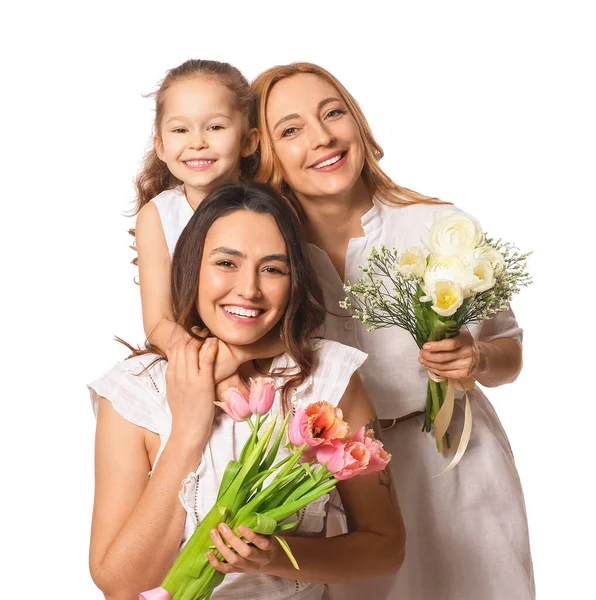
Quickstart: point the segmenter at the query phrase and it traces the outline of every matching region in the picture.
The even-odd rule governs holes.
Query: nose
[[[260,290],[258,274],[255,270],[246,268],[248,269],[242,269],[242,271],[239,275],[236,289],[236,293],[240,296],[248,300],[252,300],[261,298],[262,294]]]
[[[203,149],[209,146],[208,145],[205,137],[201,131],[193,133],[190,139],[189,144],[189,148],[196,150]]]
[[[326,125],[322,122],[317,120],[318,121],[313,122],[309,128],[311,149],[315,149],[330,145],[335,139],[332,133]]]

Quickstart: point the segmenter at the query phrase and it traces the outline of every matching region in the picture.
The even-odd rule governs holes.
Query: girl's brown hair
[[[269,185],[256,183],[225,184],[210,193],[201,203],[179,238],[172,258],[170,283],[174,320],[192,337],[199,338],[192,328],[205,328],[197,308],[197,301],[200,282],[200,272],[206,236],[214,223],[222,217],[241,210],[270,215],[275,221],[286,245],[291,283],[287,307],[281,322],[280,335],[285,352],[295,361],[299,371],[290,373],[272,373],[289,377],[281,390],[286,408],[289,390],[301,383],[312,373],[314,358],[312,343],[325,321],[325,311],[323,293],[315,277],[297,216],[291,205]],[[137,350],[126,344],[136,356],[151,350],[165,356],[155,346],[147,346],[146,350]]]
[[[438,199],[425,196],[409,189],[399,186],[389,178],[379,165],[379,161],[385,153],[375,139],[368,123],[358,103],[343,85],[330,73],[321,67],[308,62],[298,62],[287,65],[272,67],[259,75],[253,82],[251,86],[256,98],[257,108],[257,124],[260,134],[260,163],[255,179],[268,183],[294,203],[297,210],[302,214],[297,200],[283,177],[282,168],[273,148],[273,143],[268,127],[266,116],[266,109],[269,95],[274,85],[284,79],[303,73],[315,74],[328,82],[336,88],[341,98],[354,118],[364,144],[365,156],[362,177],[369,190],[381,201],[390,205],[405,205],[415,203],[443,203]]]

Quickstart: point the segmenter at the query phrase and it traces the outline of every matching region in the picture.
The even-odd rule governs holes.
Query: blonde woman
[[[257,97],[261,161],[257,178],[270,183],[293,202],[301,217],[315,270],[323,288],[327,311],[324,337],[364,350],[370,357],[361,369],[366,388],[384,428],[383,441],[394,457],[391,464],[408,535],[405,564],[396,576],[347,586],[332,586],[333,598],[344,600],[365,598],[423,600],[534,598],[534,583],[523,494],[509,443],[493,407],[477,386],[471,393],[475,433],[464,458],[453,472],[436,478],[452,458],[437,452],[432,436],[421,432],[426,394],[427,369],[448,378],[474,377],[482,386],[491,387],[515,381],[522,365],[522,332],[510,310],[451,339],[433,343],[420,352],[407,332],[396,327],[370,332],[337,305],[344,297],[343,282],[357,279],[372,247],[382,243],[403,250],[424,238],[435,212],[445,204],[394,184],[377,163],[383,155],[358,104],[338,80],[322,68],[305,62],[267,69],[252,84]],[[455,406],[454,431],[463,424],[462,406]]]

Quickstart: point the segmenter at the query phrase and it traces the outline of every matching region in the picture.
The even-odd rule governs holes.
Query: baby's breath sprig
[[[340,305],[344,309],[352,310],[354,318],[369,326],[369,331],[392,326],[397,326],[407,330],[418,341],[421,332],[416,313],[421,293],[420,286],[422,279],[410,273],[402,272],[399,268],[399,254],[395,247],[390,249],[381,244],[380,250],[373,248],[365,266],[360,267],[365,276],[352,283],[348,281],[344,288],[348,296]],[[513,295],[532,283],[527,267],[527,259],[532,253],[521,253],[514,244],[486,236],[486,244],[501,254],[504,264],[501,272],[497,274],[494,286],[488,290],[468,298],[453,317],[459,327],[469,323],[480,322],[490,318],[500,312],[507,310]]]
[[[417,290],[420,279],[412,275],[400,272],[396,267],[398,260],[398,254],[395,248],[390,249],[382,244],[379,251],[374,247],[367,261],[367,266],[360,267],[365,276],[361,278],[354,284],[348,281],[344,288],[349,297],[339,304],[342,308],[354,310],[353,317],[359,320],[364,324],[369,325],[369,330],[373,330],[396,325],[408,331],[416,338],[416,320],[414,310],[414,304]]]
[[[476,322],[481,322],[494,316],[498,313],[506,310],[514,294],[519,293],[521,287],[526,287],[532,283],[527,267],[527,259],[532,253],[521,253],[517,247],[509,242],[504,242],[500,239],[495,240],[487,236],[486,244],[500,253],[504,260],[504,268],[496,277],[495,285],[489,290],[469,298],[458,312],[456,319],[460,325]]]

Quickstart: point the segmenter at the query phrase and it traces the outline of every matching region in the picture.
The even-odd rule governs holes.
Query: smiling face
[[[267,126],[273,142],[274,151],[281,165],[284,179],[298,197],[314,199],[345,194],[352,189],[361,176],[364,164],[364,146],[356,122],[335,87],[320,76],[310,73],[301,73],[282,80],[274,85],[269,95],[266,108]]]
[[[213,189],[226,182],[232,182],[238,179],[240,157],[251,155],[252,149],[243,145],[243,139],[248,140],[247,136],[243,136],[243,117],[234,104],[230,91],[215,79],[197,76],[177,81],[165,91],[163,115],[155,142],[155,148],[159,158],[166,163],[170,172],[184,183],[188,199],[194,207]]]
[[[278,324],[285,312],[288,303],[291,283],[286,245],[273,216],[242,209],[216,220],[207,233],[200,270],[200,280],[197,304],[197,309],[204,324],[212,333],[223,341],[237,345],[247,345],[259,340]]]

